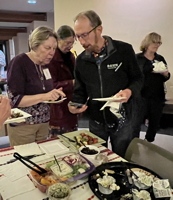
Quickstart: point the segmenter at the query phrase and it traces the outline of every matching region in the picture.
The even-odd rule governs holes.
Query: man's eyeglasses
[[[101,25],[98,25],[96,26],[88,32],[87,33],[79,34],[81,35],[76,35],[77,40],[78,39],[83,38],[81,39],[86,39],[90,33],[94,30],[99,26]]]

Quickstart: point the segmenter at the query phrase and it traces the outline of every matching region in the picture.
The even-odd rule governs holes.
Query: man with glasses
[[[133,97],[138,96],[142,86],[142,75],[138,66],[132,46],[123,42],[114,40],[110,37],[106,36],[102,36],[102,22],[99,16],[94,11],[90,10],[78,14],[74,21],[74,29],[76,36],[80,43],[85,49],[77,58],[75,72],[75,84],[73,100],[72,100],[74,104],[69,104],[69,109],[71,113],[83,113],[87,108],[90,116],[89,127],[90,131],[96,135],[102,138],[107,142],[109,136],[113,151],[121,156],[124,156],[126,149],[128,145],[134,137],[133,129],[134,125],[134,119],[135,115],[132,108],[133,101]],[[114,113],[112,107],[106,107],[102,110],[100,110],[105,103],[106,102],[96,101],[92,98],[100,98],[112,96],[116,94],[117,97],[122,97],[117,103],[123,103],[118,113]],[[89,97],[88,106],[85,103]]]

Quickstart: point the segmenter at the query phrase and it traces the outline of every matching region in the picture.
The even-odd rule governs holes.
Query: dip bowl
[[[79,153],[86,158],[92,162],[96,157],[96,156],[100,154],[100,152],[99,148],[93,145],[84,145],[86,146],[81,146],[79,149]]]

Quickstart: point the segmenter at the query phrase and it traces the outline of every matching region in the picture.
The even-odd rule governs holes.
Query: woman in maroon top
[[[72,131],[77,130],[77,115],[75,114],[70,113],[68,109],[68,102],[72,99],[74,80],[74,73],[73,75],[74,69],[75,59],[73,55],[70,51],[74,43],[75,39],[75,34],[72,28],[68,26],[64,25],[59,28],[57,32],[58,36],[58,48],[57,48],[54,56],[50,63],[49,67],[51,75],[53,80],[54,86],[54,88],[58,88],[62,87],[64,92],[65,92],[67,99],[61,103],[59,104],[52,104],[51,106],[50,121],[50,127],[51,129],[50,134],[51,132],[50,137],[53,137],[59,134]]]
[[[8,66],[7,73],[7,77],[8,93],[13,108],[19,108],[24,111],[32,115],[32,117],[27,118],[26,122],[9,124],[8,131],[11,146],[20,145],[42,140],[46,139],[48,135],[48,131],[49,127],[48,123],[50,118],[50,110],[49,105],[43,102],[45,101],[58,99],[60,96],[63,97],[66,95],[62,92],[62,88],[57,89],[53,89],[53,84],[52,79],[47,66],[50,62],[54,55],[55,51],[57,47],[57,35],[51,28],[47,27],[39,27],[34,30],[30,36],[29,40],[30,52],[20,54],[11,60]]]

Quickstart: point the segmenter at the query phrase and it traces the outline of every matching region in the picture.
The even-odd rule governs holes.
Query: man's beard
[[[86,45],[82,46],[85,48],[86,52],[87,53],[96,52],[97,53],[98,52],[99,54],[100,48],[98,46],[98,38],[96,34],[95,35],[95,44],[93,45],[84,46]]]

